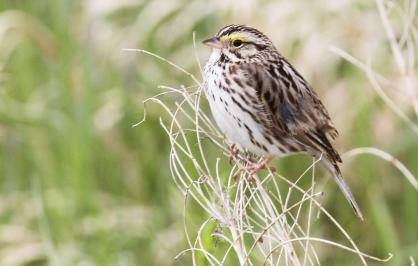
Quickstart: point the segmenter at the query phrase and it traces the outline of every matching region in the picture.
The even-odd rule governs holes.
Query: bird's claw
[[[256,174],[259,170],[265,169],[269,166],[267,164],[269,160],[265,159],[258,163],[256,163],[252,162],[246,166],[245,165],[244,170],[250,173],[250,175],[252,175]]]
[[[277,170],[273,167],[269,167],[268,164],[268,163],[272,158],[270,157],[268,157],[259,162],[254,162],[247,158],[246,160],[246,164],[243,168],[239,169],[235,176],[238,176],[241,172],[245,171],[249,173],[251,177],[252,176],[255,175],[259,170],[266,169],[274,173]]]
[[[229,162],[232,163],[232,161],[238,159],[239,150],[238,149],[235,144],[231,144],[231,146],[230,144],[228,148],[229,150]]]

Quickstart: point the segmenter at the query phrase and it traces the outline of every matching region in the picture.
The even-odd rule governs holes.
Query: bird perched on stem
[[[218,126],[225,135],[231,146],[259,155],[264,156],[265,160],[258,164],[250,165],[249,170],[254,172],[266,166],[269,160],[275,156],[302,152],[310,154],[319,159],[335,178],[338,185],[358,216],[363,220],[362,214],[348,186],[342,176],[338,164],[342,162],[338,153],[333,147],[330,141],[337,137],[338,133],[327,111],[314,90],[295,68],[278,52],[269,38],[255,28],[242,25],[228,25],[220,30],[215,36],[202,42],[212,48],[212,52],[204,69],[205,89],[213,116]]]

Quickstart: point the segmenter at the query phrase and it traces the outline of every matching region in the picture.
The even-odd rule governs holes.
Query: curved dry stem
[[[142,49],[125,48],[121,49],[124,51],[131,52],[138,52],[146,54],[154,57],[172,66],[182,72],[188,76],[194,81],[195,81],[197,85],[201,85],[201,84],[194,76],[194,75],[187,71],[183,68],[177,64],[152,52]]]
[[[348,247],[332,241],[326,240],[321,238],[311,237],[301,237],[303,238],[298,238],[287,240],[290,242],[305,240],[308,241],[313,241],[323,243],[337,247],[350,252],[353,253],[358,254],[358,251],[354,249]],[[387,258],[384,258],[384,259],[373,256],[363,253],[360,252],[361,256],[371,260],[382,262],[388,262],[393,256],[393,254],[389,253]],[[281,243],[281,245],[274,248],[268,256],[271,256],[278,248],[287,243]],[[268,258],[264,259],[267,260],[267,259]],[[265,264],[266,263],[262,264],[265,265]]]
[[[398,169],[403,175],[411,184],[417,191],[418,189],[418,182],[414,175],[410,172],[406,166],[394,157],[388,153],[376,148],[372,147],[363,147],[359,148],[355,148],[343,154],[347,157],[352,157],[357,156],[363,154],[369,154],[374,155],[388,162]]]

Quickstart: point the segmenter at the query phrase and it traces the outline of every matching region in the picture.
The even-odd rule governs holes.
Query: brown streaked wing
[[[243,64],[240,68],[246,77],[250,79],[262,106],[262,110],[268,112],[267,116],[275,127],[275,129],[280,130],[283,135],[291,136],[303,144],[318,151],[326,152],[334,161],[341,161],[341,158],[332,146],[327,137],[330,136],[333,140],[338,134],[325,108],[315,92],[311,87],[285,60],[286,69],[282,68],[279,71],[278,67],[271,69],[267,69],[264,65],[256,64]]]

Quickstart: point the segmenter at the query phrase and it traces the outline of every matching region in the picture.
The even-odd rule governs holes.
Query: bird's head
[[[266,51],[274,49],[272,42],[262,33],[256,29],[245,25],[228,25],[219,30],[219,32],[213,37],[203,41],[203,44],[211,47],[219,53],[223,54],[229,60],[233,62],[242,61],[251,61],[251,59],[256,58],[263,57]]]

